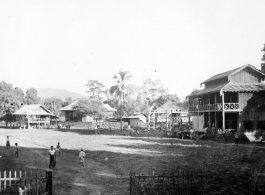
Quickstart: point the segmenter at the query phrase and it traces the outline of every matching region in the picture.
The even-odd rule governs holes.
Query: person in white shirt
[[[51,168],[55,159],[56,151],[53,147],[52,145],[51,147],[48,153],[49,153],[50,157],[50,161],[49,168]]]
[[[86,155],[84,151],[83,152],[83,148],[81,148],[81,150],[79,154],[80,162],[81,162],[81,166],[84,166],[84,158]]]

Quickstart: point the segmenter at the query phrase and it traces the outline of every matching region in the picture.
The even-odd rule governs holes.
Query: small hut
[[[39,129],[42,125],[43,127],[47,126],[50,126],[51,118],[55,115],[41,104],[32,104],[30,105],[26,105],[24,106],[20,109],[16,111],[13,115],[17,116],[16,117],[16,121],[21,127],[25,127],[29,128],[33,127],[39,127]]]

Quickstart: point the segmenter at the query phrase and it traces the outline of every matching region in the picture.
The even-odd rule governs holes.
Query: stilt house
[[[258,129],[265,130],[265,84],[261,82],[265,80],[265,74],[261,71],[251,65],[247,65],[213,76],[200,84],[204,84],[204,89],[194,92],[188,96],[189,106],[189,112],[190,116],[195,118],[197,117],[201,118],[196,122],[201,123],[200,128],[203,126],[212,128],[223,129],[235,132],[240,128],[247,130],[253,130]]]

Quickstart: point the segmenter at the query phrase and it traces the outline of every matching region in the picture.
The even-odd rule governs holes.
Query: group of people
[[[15,143],[15,150],[14,157],[17,158],[19,157],[18,147],[18,143]],[[10,144],[11,146],[10,142],[10,139],[8,135],[7,138],[6,145],[7,149],[11,149]]]
[[[61,153],[61,147],[59,141],[55,149],[53,148],[55,147],[51,146],[49,151],[48,153],[50,157],[49,169],[50,168],[54,168],[56,165],[56,155],[58,151],[58,153],[59,157]],[[84,151],[83,152],[83,148],[81,148],[81,151],[79,153],[79,157],[81,164],[81,166],[84,166],[84,160],[86,155]]]
[[[56,158],[57,152],[59,157],[61,154],[61,148],[60,143],[59,141],[57,145],[55,149],[53,146],[51,146],[49,152],[48,150],[49,157],[50,155],[50,159],[49,168],[54,168],[56,165]],[[81,166],[84,166],[84,161],[86,154],[83,149],[82,147],[81,150],[79,153],[79,157],[81,164]],[[17,158],[19,157],[19,154],[18,143],[15,143],[15,153],[14,157]],[[6,145],[7,149],[11,149],[10,139],[8,135],[7,138]]]

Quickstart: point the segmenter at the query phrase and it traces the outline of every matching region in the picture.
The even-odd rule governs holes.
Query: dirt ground
[[[244,145],[238,147],[231,144],[221,144],[210,141],[203,141],[183,140],[164,138],[133,137],[127,136],[101,135],[94,135],[87,131],[76,131],[40,130],[0,129],[0,161],[1,171],[7,170],[53,170],[54,195],[62,194],[66,195],[70,194],[113,195],[129,194],[129,171],[149,173],[147,172],[168,173],[176,172],[182,169],[201,169],[199,170],[214,169],[220,172],[225,169],[255,168],[260,169],[264,169],[265,162],[264,157],[264,150],[263,146]],[[48,169],[49,158],[48,153],[48,149],[51,145],[55,146],[59,141],[63,150],[61,155],[57,159],[57,165],[54,170]],[[81,167],[79,162],[78,155],[80,148],[84,148],[87,155],[85,162],[85,167]],[[13,158],[15,152],[12,148],[16,142],[20,145],[20,157],[17,159]],[[5,149],[6,135],[10,136],[11,146],[11,150]]]

